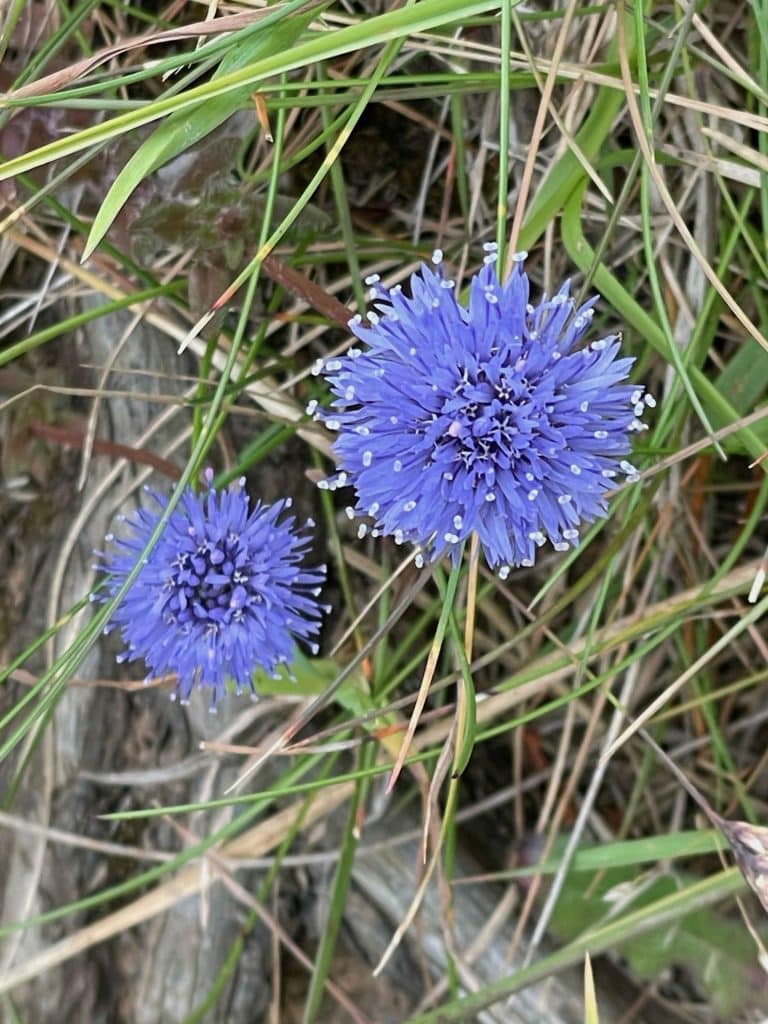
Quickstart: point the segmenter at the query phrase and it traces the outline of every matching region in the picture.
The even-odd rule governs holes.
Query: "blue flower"
[[[139,575],[115,613],[109,627],[118,626],[127,648],[118,660],[143,659],[152,675],[177,674],[177,693],[185,703],[195,687],[212,690],[212,707],[226,691],[227,679],[238,689],[253,688],[252,676],[257,667],[271,673],[294,658],[296,639],[306,641],[314,654],[318,645],[310,640],[320,629],[321,608],[316,600],[325,578],[325,566],[301,568],[309,543],[305,530],[295,530],[295,517],[280,518],[291,505],[290,499],[252,508],[242,480],[219,494],[212,486],[213,473],[205,473],[210,488],[201,496],[187,488]],[[114,595],[130,572],[156,526],[168,499],[146,487],[157,509],[141,508],[133,517],[119,517],[130,526],[130,535],[119,539],[110,533],[106,539],[115,545],[98,568],[108,573],[107,592]]]
[[[334,399],[330,410],[318,410],[315,402],[307,410],[338,435],[333,446],[340,472],[320,485],[332,489],[349,483],[356,489],[357,503],[347,514],[371,517],[374,533],[417,544],[431,560],[447,552],[457,559],[462,542],[476,530],[489,565],[505,577],[513,565],[533,565],[536,551],[548,538],[559,552],[578,542],[580,524],[606,513],[606,496],[618,477],[637,480],[637,470],[624,458],[630,451],[629,433],[645,428],[639,419],[654,400],[640,388],[624,383],[634,360],[620,357],[620,337],[614,334],[577,348],[592,323],[594,298],[576,310],[567,281],[553,297],[531,304],[523,253],[516,256],[513,273],[503,286],[497,276],[495,246],[489,246],[484,266],[471,282],[467,307],[458,302],[454,283],[443,276],[440,252],[410,280],[410,298],[398,288],[384,289],[376,275],[369,279],[378,312],[369,312],[367,324],[357,315],[349,329],[367,345],[314,367],[328,379]],[[359,536],[366,535],[367,523],[360,523]]]

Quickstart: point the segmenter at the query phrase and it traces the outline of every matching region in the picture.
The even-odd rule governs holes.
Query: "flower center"
[[[430,432],[433,436],[433,459],[444,461],[448,452],[467,469],[480,468],[490,462],[502,468],[509,468],[537,434],[537,413],[532,402],[529,381],[512,367],[499,367],[495,374],[490,368],[480,367],[475,372],[459,367],[459,379],[451,394],[446,397],[439,412],[435,414]]]
[[[238,535],[231,532],[223,538],[202,540],[190,538],[190,550],[181,551],[174,561],[171,573],[166,580],[164,592],[166,598],[164,617],[168,623],[191,627],[196,623],[215,633],[221,625],[242,620],[247,607],[262,600],[249,573],[249,556]]]

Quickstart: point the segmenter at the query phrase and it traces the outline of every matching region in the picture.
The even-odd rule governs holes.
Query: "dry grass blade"
[[[641,735],[697,804],[714,827],[720,831],[727,841],[744,878],[755,893],[764,909],[768,912],[768,828],[754,825],[748,822],[725,819],[715,811],[703,795],[671,758],[653,739],[646,730],[640,729]]]
[[[628,108],[633,125],[637,142],[658,192],[678,232],[711,285],[752,338],[753,338],[768,352],[768,339],[752,321],[722,282],[695,239],[681,214],[658,168],[653,151],[647,137],[637,100],[627,57],[626,12],[624,0],[617,0],[617,27],[621,71],[627,97]]]
[[[768,609],[768,597],[747,613],[732,627],[728,630],[683,673],[658,696],[621,734],[601,757],[601,763],[610,760],[621,746],[655,715],[684,685],[692,679],[722,651],[755,622],[759,620]]]
[[[414,735],[426,703],[434,677],[440,652],[442,648],[442,643],[436,640],[431,646],[408,725],[387,783],[387,793],[392,792],[399,777],[413,741]]]
[[[515,212],[510,234],[504,269],[505,278],[511,273],[518,238],[522,225],[539,147],[544,131],[546,117],[549,112],[560,63],[579,0],[569,0],[556,41],[545,83],[531,135],[531,143],[528,149],[516,203]]]
[[[397,949],[414,920],[421,906],[433,875],[442,855],[441,843],[434,843],[433,849],[428,861],[423,870],[423,874],[412,900],[389,943],[373,971],[374,976],[379,976],[386,966]],[[457,780],[451,780],[447,801],[449,805],[455,801]]]
[[[117,911],[108,915],[56,943],[0,976],[0,995],[112,937],[166,911],[184,898],[202,893],[207,884],[215,884],[216,878],[206,877],[202,862],[183,867],[174,878],[157,886],[150,892]],[[262,856],[277,846],[302,811],[302,805],[297,803],[282,810],[224,846],[219,854],[228,861]],[[342,784],[325,789],[317,795],[301,823],[301,830],[305,831],[347,800],[353,792],[352,784]]]
[[[212,20],[191,23],[181,28],[156,32],[149,32],[137,37],[122,40],[99,51],[90,57],[72,64],[15,90],[8,92],[0,103],[0,108],[25,99],[58,92],[122,54],[152,46],[222,34],[236,32],[262,19],[277,9],[279,5],[268,10],[257,10],[229,15],[222,15]]]

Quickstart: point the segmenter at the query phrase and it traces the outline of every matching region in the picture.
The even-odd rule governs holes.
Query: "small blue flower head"
[[[221,494],[212,487],[213,473],[205,472],[209,488],[203,495],[187,488],[138,577],[113,616],[109,628],[119,627],[127,648],[118,660],[143,659],[153,675],[177,673],[177,693],[185,703],[195,687],[212,690],[212,708],[226,691],[227,680],[231,680],[239,693],[244,687],[253,690],[252,676],[257,667],[272,674],[295,657],[295,640],[304,640],[315,654],[318,646],[311,640],[320,630],[321,607],[316,601],[325,578],[325,566],[301,568],[309,543],[305,528],[296,530],[294,516],[282,517],[291,504],[289,499],[251,509],[243,478]],[[120,517],[130,528],[130,535],[119,539],[110,534],[106,539],[114,545],[99,568],[108,573],[107,594],[114,595],[130,572],[156,526],[168,499],[145,487],[157,508],[143,508],[131,517]]]
[[[496,246],[489,246],[484,266],[471,282],[467,307],[458,302],[454,283],[443,276],[440,252],[410,280],[410,296],[383,287],[376,276],[369,278],[376,311],[350,321],[350,330],[368,346],[318,364],[334,395],[331,410],[307,409],[338,435],[334,445],[340,472],[320,485],[332,489],[350,482],[357,492],[357,503],[347,514],[372,517],[374,533],[419,545],[428,558],[435,559],[447,551],[458,558],[461,542],[476,530],[489,565],[505,577],[513,565],[533,565],[536,549],[549,539],[558,551],[578,542],[580,524],[606,512],[606,495],[618,475],[634,481],[638,473],[624,457],[630,450],[629,433],[645,428],[639,419],[652,399],[625,382],[633,360],[619,357],[620,339],[616,334],[580,346],[592,322],[594,298],[576,310],[567,281],[554,296],[531,305],[523,254],[516,255],[514,271],[503,286],[496,275]]]

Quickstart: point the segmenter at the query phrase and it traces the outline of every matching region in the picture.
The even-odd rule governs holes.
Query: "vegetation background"
[[[204,1022],[761,1021],[768,1006],[764,911],[754,894],[766,881],[768,792],[762,576],[767,459],[768,0],[518,3],[478,0],[156,3],[12,0],[0,11],[0,272],[0,573],[1,944],[0,991],[5,1021]],[[550,552],[505,580],[464,569],[451,596],[443,567],[419,573],[407,552],[381,540],[359,540],[338,496],[314,487],[331,468],[329,436],[303,413],[308,401],[325,397],[313,361],[348,346],[347,318],[365,305],[364,276],[402,283],[438,245],[457,280],[466,282],[493,239],[507,252],[526,249],[535,290],[551,292],[568,276],[579,294],[600,293],[595,332],[623,331],[635,376],[659,401],[633,456],[643,478],[615,495],[609,513],[568,556]],[[243,474],[264,501],[292,493],[332,566],[322,658],[298,661],[295,680],[258,680],[259,702],[229,698],[212,717],[203,698],[184,709],[167,700],[174,684],[115,664],[116,640],[101,635],[110,607],[89,604],[94,556],[116,514],[134,508],[146,480],[161,490],[196,480],[209,463],[222,484]],[[431,652],[431,693],[394,792],[385,788]],[[706,815],[635,724],[639,718],[715,809]]]

